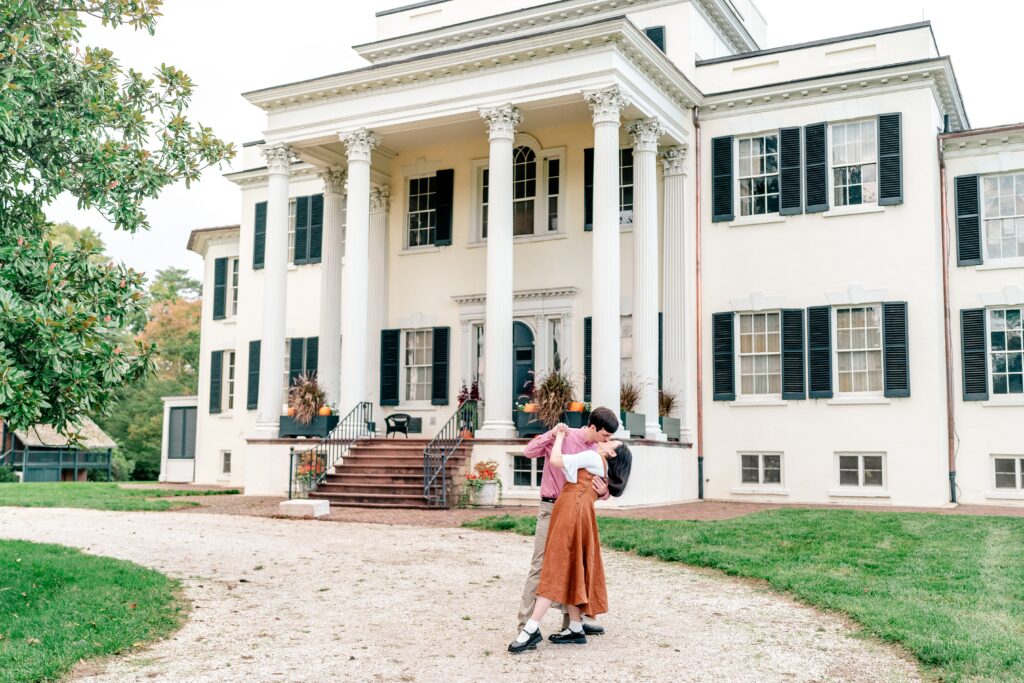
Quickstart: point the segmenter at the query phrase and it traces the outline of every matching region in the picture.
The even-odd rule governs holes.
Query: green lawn
[[[0,506],[85,508],[107,510],[127,511],[132,510],[161,511],[199,505],[186,497],[231,493],[236,494],[240,492],[236,489],[211,491],[124,488],[115,483],[63,483],[22,483],[0,484]]]
[[[57,680],[81,659],[117,653],[175,631],[185,618],[186,606],[177,598],[178,583],[167,577],[129,562],[87,555],[67,547],[15,541],[0,541],[0,683],[14,683]]]
[[[732,575],[757,578],[808,603],[849,615],[874,636],[903,646],[943,681],[1000,682],[1024,681],[1024,518],[795,509],[764,512],[726,521],[709,522],[657,521],[601,517],[600,526],[602,545],[668,561],[713,568]],[[533,535],[535,518],[503,516],[468,522],[467,526]]]

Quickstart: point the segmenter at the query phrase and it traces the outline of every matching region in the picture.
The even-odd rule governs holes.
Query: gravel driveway
[[[539,651],[512,657],[504,651],[514,634],[516,606],[531,552],[532,538],[468,530],[282,520],[202,514],[105,512],[82,510],[0,508],[0,536],[75,546],[88,552],[131,560],[181,579],[195,610],[181,632],[142,651],[106,663],[81,666],[76,678],[95,683],[155,682],[184,683],[367,681],[592,681],[811,682],[920,680],[916,665],[895,650],[856,636],[844,620],[817,612],[748,583],[612,551],[604,552],[612,613],[600,619],[610,632],[584,647],[542,645]],[[552,612],[541,629],[549,633],[560,619]]]

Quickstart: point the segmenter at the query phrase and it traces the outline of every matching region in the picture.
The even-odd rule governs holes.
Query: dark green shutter
[[[735,376],[734,328],[735,313],[731,312],[713,313],[713,401],[731,401],[736,399]]]
[[[434,327],[433,332],[431,405],[448,405],[449,399],[450,327]]]
[[[654,27],[649,27],[644,29],[644,32],[647,36],[662,52],[666,52],[665,31],[665,26],[656,26]]]
[[[584,153],[584,231],[593,231],[594,201],[594,148],[585,148]]]
[[[217,414],[222,412],[221,402],[223,382],[223,351],[212,351],[211,356],[210,385],[210,405],[209,410],[210,414]]]
[[[254,234],[253,269],[261,269],[264,267],[265,255],[267,212],[267,202],[260,202],[255,205]]]
[[[908,307],[907,302],[887,302],[882,304],[883,360],[884,374],[884,396],[889,397],[910,397]]]
[[[826,211],[829,207],[828,190],[828,172],[827,125],[823,123],[806,126],[804,130],[804,144],[805,166],[804,182],[805,186],[805,211],[809,213]]]
[[[453,206],[454,178],[454,170],[450,169],[438,170],[434,179],[434,189],[436,216],[436,224],[434,246],[447,246],[452,244]]]
[[[810,398],[833,398],[832,381],[831,308],[827,306],[811,307],[807,310],[808,344],[808,385]]]
[[[961,310],[961,334],[963,377],[963,401],[983,401],[989,399],[987,354],[986,347],[986,310],[982,308]]]
[[[213,300],[213,320],[223,320],[226,316],[226,305],[228,258],[215,258],[214,277]]]
[[[716,137],[712,141],[712,190],[713,222],[730,221],[734,219],[733,184],[733,136]]]
[[[902,204],[903,200],[901,127],[901,113],[896,113],[879,115],[878,120],[879,197],[878,204],[882,206]]]
[[[294,249],[293,263],[296,265],[306,264],[308,262],[310,206],[310,196],[296,197],[296,203]]]
[[[289,365],[288,386],[291,387],[294,383],[296,378],[305,373],[305,343],[303,338],[294,338],[289,341]]]
[[[308,263],[320,263],[322,255],[323,227],[324,211],[324,201],[323,194],[315,194],[310,199],[310,219],[309,236]]]
[[[318,369],[318,337],[310,337],[305,340],[305,374],[312,376],[317,375]]]
[[[399,378],[401,353],[401,330],[395,329],[386,329],[381,331],[380,389],[380,405],[385,406],[398,406],[400,401],[400,382]]]
[[[805,352],[804,313],[803,309],[783,309],[781,313],[782,341],[782,399],[787,400],[801,400],[806,398],[805,376],[806,372]]]
[[[983,263],[981,232],[980,207],[980,181],[977,175],[955,177],[955,202],[958,258],[957,262],[958,266],[979,265]]]
[[[247,391],[247,410],[255,410],[258,406],[260,371],[261,340],[254,340],[249,342],[248,368]]]
[[[583,319],[583,361],[584,379],[583,400],[587,402],[591,401],[592,389],[592,317],[588,316]]]
[[[802,160],[801,131],[799,127],[781,129],[779,146],[780,154],[779,162],[780,202],[780,216],[795,215],[802,213],[803,202],[802,181]]]
[[[658,316],[658,386],[659,390],[663,389],[664,359],[663,337],[664,327],[663,313],[659,311]]]

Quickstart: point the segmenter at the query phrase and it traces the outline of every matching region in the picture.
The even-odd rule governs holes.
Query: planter
[[[581,428],[585,426],[584,413],[580,411],[572,411],[570,412],[563,413],[562,417],[562,421],[571,428]]]
[[[514,413],[516,426],[519,437],[524,438],[529,438],[544,433],[546,430],[545,426],[539,420],[535,419],[534,414],[518,411]]]
[[[644,414],[626,412],[622,410],[621,417],[623,427],[630,433],[630,437],[636,439],[641,439],[645,437],[646,426],[646,418]]]
[[[660,417],[659,420],[662,430],[670,441],[680,441],[681,421],[679,418],[666,417]]]
[[[308,424],[300,424],[293,417],[280,416],[279,433],[280,438],[299,437],[312,437],[325,438],[338,424],[340,419],[338,415],[317,416]]]
[[[567,412],[578,412],[582,413],[586,405],[583,402],[573,401],[568,404]]]
[[[471,497],[473,505],[477,507],[496,507],[498,500],[498,486],[496,481],[485,482],[474,488]]]

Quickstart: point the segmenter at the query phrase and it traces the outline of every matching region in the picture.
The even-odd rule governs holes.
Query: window
[[[488,216],[489,194],[489,169],[483,167],[482,172],[482,197],[481,206],[482,210],[481,219],[481,234],[482,238],[486,239],[488,232]]]
[[[545,462],[545,458],[528,458],[524,456],[515,455],[513,465],[513,486],[521,487],[540,488]]]
[[[757,485],[782,485],[782,469],[781,454],[775,453],[743,453],[741,457],[741,483]]]
[[[561,337],[562,325],[560,319],[550,319],[548,320],[550,346],[549,365],[550,370],[559,371],[562,365],[561,348]]]
[[[740,314],[740,363],[741,395],[781,395],[781,346],[780,315],[777,311],[770,313],[748,313]]]
[[[221,454],[221,475],[231,475],[231,451],[223,451]]]
[[[514,149],[513,154],[513,236],[535,234],[534,220],[535,197],[537,193],[537,165],[535,152],[527,146],[519,146]]]
[[[1024,490],[1024,457],[1018,456],[1012,457],[997,457],[993,458],[994,469],[995,487],[997,489]]]
[[[748,216],[779,212],[779,160],[777,135],[765,135],[738,140],[738,170],[740,205],[740,216]]]
[[[295,197],[289,200],[288,209],[288,264],[294,263],[295,257],[296,227],[297,201]]]
[[[168,442],[168,459],[193,459],[195,455],[195,444],[197,411],[196,407],[171,407],[169,411]]]
[[[634,182],[634,169],[633,148],[621,148],[620,153],[619,181],[620,185],[620,225],[632,225],[634,206],[633,198]]]
[[[836,309],[836,336],[838,387],[839,393],[881,393],[883,389],[880,306],[876,305],[858,307],[845,307]]]
[[[884,488],[884,456],[880,454],[840,454],[838,458],[839,474],[839,485],[845,487],[867,487]]]
[[[291,385],[290,376],[290,357],[292,340],[286,338],[284,352],[284,362],[283,366],[284,370],[283,377],[284,395],[283,393],[285,406],[287,406],[289,389]],[[301,340],[297,340],[297,342],[301,342]]]
[[[832,146],[832,162],[834,201],[835,206],[868,204],[877,202],[877,154],[876,139],[877,121],[872,120],[831,125]]]
[[[984,237],[987,259],[1024,258],[1024,173],[1007,175],[983,177],[984,228]]]
[[[480,324],[474,324],[472,329],[474,342],[473,354],[474,354],[472,366],[474,370],[474,378],[479,384],[481,395],[483,395],[484,376],[485,366],[485,330],[484,326],[481,322]]]
[[[232,258],[230,261],[229,300],[228,308],[229,312],[229,317],[233,317],[237,316],[238,310],[238,296],[239,274],[239,258]]]
[[[513,237],[524,237],[561,233],[564,196],[564,150],[560,148],[548,150],[539,150],[524,144],[515,147],[513,151]],[[474,233],[483,241],[488,237],[489,219],[490,174],[485,159],[475,163],[476,194],[478,199],[478,209],[475,215]]]
[[[993,395],[1024,395],[1024,328],[1022,324],[1023,308],[993,310],[990,311],[990,336],[989,340]]]
[[[229,411],[233,409],[234,405],[235,385],[235,357],[236,355],[234,351],[225,351],[223,355],[224,359],[224,369],[223,376],[225,379],[223,385],[224,394],[222,403]]]
[[[433,332],[430,328],[423,330],[412,330],[405,333],[406,338],[405,369],[405,401],[427,401],[431,399],[433,351]]]
[[[548,187],[547,196],[547,203],[548,207],[547,216],[547,228],[549,232],[556,232],[560,229],[559,214],[560,190],[560,158],[550,158],[545,161],[547,161],[547,183]]]
[[[415,178],[409,179],[408,218],[408,247],[433,245],[435,240],[437,220],[435,182],[434,176]]]

